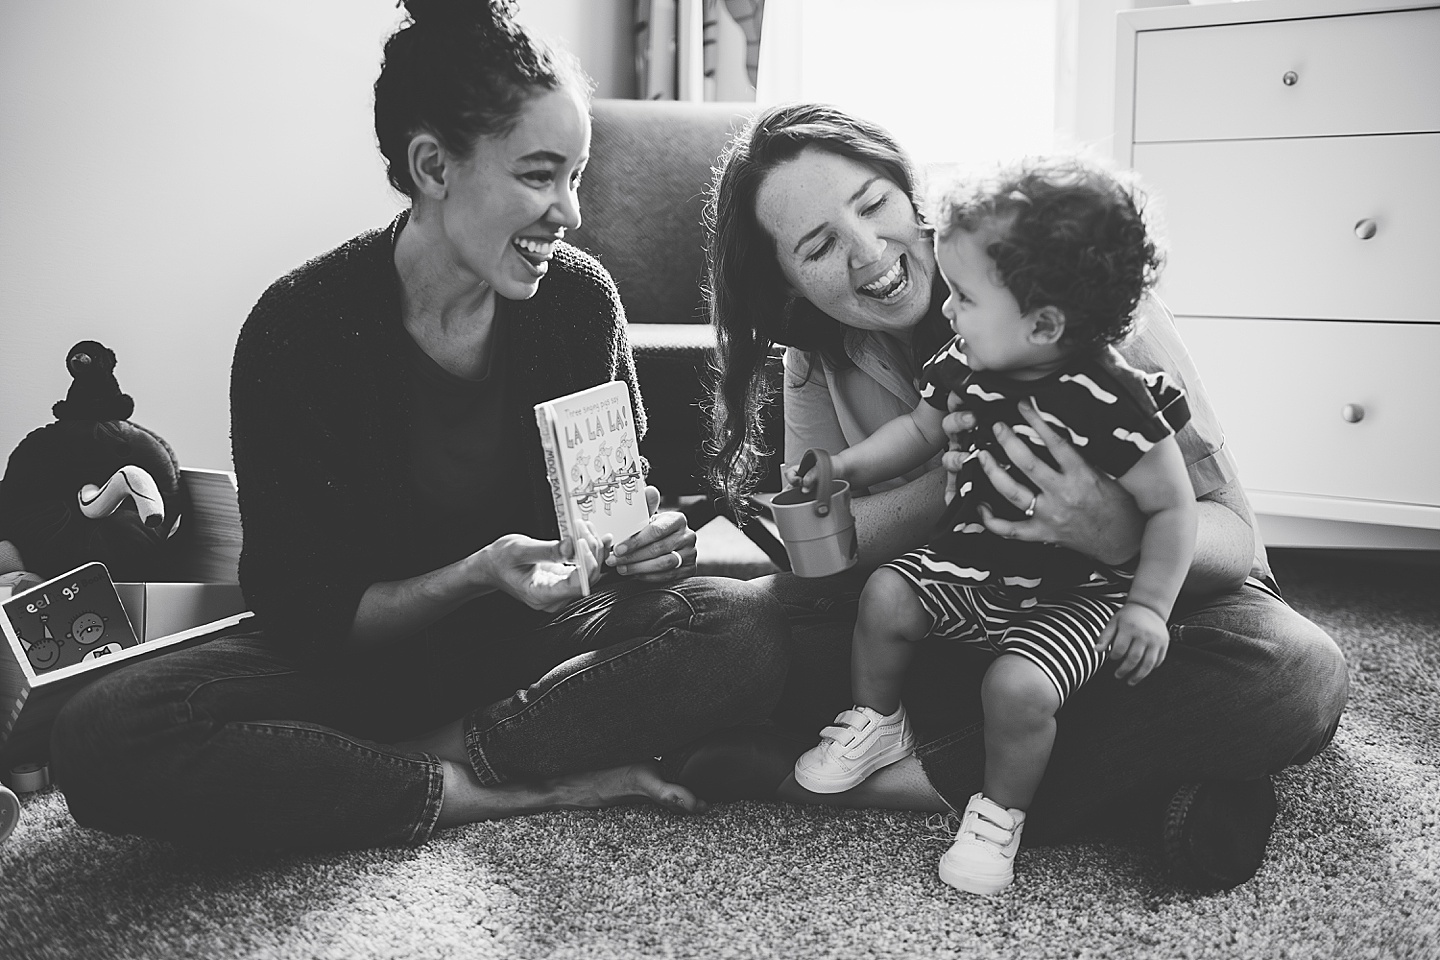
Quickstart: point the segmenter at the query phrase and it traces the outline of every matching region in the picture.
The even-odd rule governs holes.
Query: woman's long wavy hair
[[[828,105],[811,103],[774,106],[757,115],[729,144],[717,164],[705,208],[707,273],[706,300],[718,343],[714,392],[709,405],[708,480],[731,513],[742,517],[768,451],[763,438],[762,412],[776,388],[765,372],[767,358],[776,343],[817,353],[835,365],[846,365],[843,325],[792,293],[781,271],[774,241],[758,224],[755,195],[770,172],[812,147],[861,163],[902,188],[918,212],[920,208],[912,162],[885,129]]]

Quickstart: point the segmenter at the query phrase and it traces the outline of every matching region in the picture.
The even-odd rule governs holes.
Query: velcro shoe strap
[[[981,817],[974,817],[966,830],[962,829],[961,833],[969,833],[978,838],[1002,847],[1007,846],[1013,838],[1013,829],[1006,829]]]
[[[967,806],[965,821],[962,825],[962,832],[969,832],[981,838],[1003,846],[1010,842],[1017,824],[1017,819],[1004,808],[982,796],[976,796]]]
[[[835,725],[825,727],[821,732],[821,738],[832,740],[842,747],[851,747],[868,732],[867,728],[870,724],[870,718],[859,710],[848,709],[837,715]]]

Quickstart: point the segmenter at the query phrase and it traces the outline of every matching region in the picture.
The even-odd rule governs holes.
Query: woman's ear
[[[1063,311],[1051,304],[1034,310],[1028,315],[1031,322],[1029,337],[1030,343],[1038,345],[1051,345],[1059,343],[1065,331],[1066,321]]]
[[[428,133],[419,133],[411,139],[408,149],[409,171],[418,193],[436,200],[444,199],[447,192],[447,154],[443,147],[433,135]]]

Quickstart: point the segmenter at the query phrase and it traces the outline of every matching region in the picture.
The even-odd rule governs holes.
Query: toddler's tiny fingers
[[[1114,647],[1112,650],[1111,659],[1121,659],[1121,663],[1116,673],[1117,678],[1126,679],[1132,676],[1142,661],[1142,653],[1132,645],[1125,653],[1122,660]]]
[[[1147,652],[1137,665],[1128,682],[1133,686],[1137,684],[1151,673],[1156,665],[1154,657],[1154,651],[1152,650]]]
[[[1113,661],[1123,660],[1129,651],[1129,642],[1127,637],[1117,631],[1111,638],[1109,646],[1109,659]]]

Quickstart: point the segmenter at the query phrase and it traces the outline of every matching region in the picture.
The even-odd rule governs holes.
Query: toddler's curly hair
[[[1063,155],[1023,159],[989,177],[962,182],[942,196],[932,219],[942,240],[956,230],[995,236],[986,247],[1002,282],[1016,298],[1022,313],[1050,304],[1060,309],[1067,319],[1062,343],[1090,349],[1124,340],[1132,331],[1135,305],[1156,280],[1164,259],[1151,238],[1142,213],[1144,198],[1136,184],[1082,157]]]

